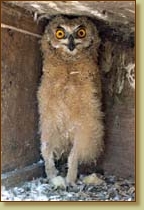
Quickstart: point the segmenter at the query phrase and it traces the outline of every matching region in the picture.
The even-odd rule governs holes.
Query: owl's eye
[[[57,39],[61,39],[65,37],[65,33],[62,29],[58,29],[56,32],[56,34],[55,34]]]
[[[77,36],[80,38],[84,38],[86,35],[86,31],[83,27],[81,30],[80,28],[77,32]]]

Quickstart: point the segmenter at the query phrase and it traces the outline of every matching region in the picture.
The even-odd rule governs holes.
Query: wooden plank
[[[1,110],[2,118],[1,122],[2,136],[2,173],[7,172],[15,169],[19,169],[38,161],[40,158],[40,153],[39,149],[40,145],[38,133],[38,118],[37,103],[36,94],[40,76],[41,74],[41,54],[39,48],[38,39],[32,36],[27,35],[11,30],[7,29],[3,29],[1,35],[2,58],[1,81],[1,86],[2,112]]]
[[[1,23],[12,26],[16,27],[16,28],[25,30],[39,35],[43,33],[44,28],[41,21],[41,24],[36,24],[38,23],[34,22],[33,16],[32,14],[25,11],[24,9],[16,7],[17,6],[13,7],[10,5],[8,5],[4,3],[1,3]]]

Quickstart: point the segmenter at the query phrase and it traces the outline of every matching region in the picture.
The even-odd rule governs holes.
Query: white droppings
[[[61,8],[58,7],[57,4],[51,1],[48,2],[49,7],[50,7],[56,10],[61,12]]]
[[[31,4],[31,6],[37,9],[41,8],[40,7],[40,5],[36,4]]]
[[[122,16],[120,17],[127,18],[124,14],[120,13],[118,13]]]
[[[89,12],[93,15],[103,19],[107,19],[108,18],[106,14],[104,15],[103,15],[97,11],[96,10],[94,11],[89,10]]]
[[[135,64],[133,63],[129,63],[125,68],[127,72],[126,76],[130,85],[134,90],[135,88]]]
[[[95,10],[91,10],[93,9],[87,6],[81,5],[83,4],[77,1],[73,1],[72,4],[73,5],[74,5],[77,10],[84,11],[93,15],[99,17],[103,19],[107,19],[107,15],[104,15],[99,12]]]
[[[54,188],[46,178],[38,178],[38,179],[23,183],[24,184],[20,186],[7,189],[3,186],[2,185],[1,192],[1,201],[93,201],[128,201],[133,201],[135,198],[135,189],[133,180],[129,180],[121,179],[119,183],[119,180],[114,176],[99,176],[99,179],[106,180],[108,181],[104,181],[99,185],[95,186],[90,184],[86,188],[82,181],[78,180],[77,185],[73,188],[67,188],[70,190],[64,189],[54,189]],[[127,188],[125,190],[124,187],[126,184]],[[113,185],[110,181],[114,182]],[[111,185],[108,184],[111,183]],[[123,186],[122,185],[123,182]]]
[[[127,8],[124,10],[126,10],[134,14],[135,12],[135,11]]]
[[[45,162],[41,159],[37,162],[40,164],[41,164]]]
[[[118,87],[118,92],[117,90],[118,94],[121,94],[122,91],[124,86],[124,78],[122,78],[120,82],[119,80]]]
[[[49,1],[48,4],[50,7],[55,8],[57,7],[56,3],[55,3],[51,1]]]

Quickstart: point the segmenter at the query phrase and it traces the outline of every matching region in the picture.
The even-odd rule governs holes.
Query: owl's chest
[[[77,78],[78,79],[70,78],[69,80],[65,81],[58,81],[50,87],[48,95],[48,102],[53,110],[55,114],[55,115],[60,116],[61,120],[63,118],[65,119],[69,117],[72,118],[79,116],[82,111],[83,110],[87,111],[85,110],[90,107],[88,107],[92,97],[92,84],[86,81],[85,80],[84,84]]]
[[[81,119],[90,108],[90,102],[92,99],[92,95],[93,89],[92,84],[89,79],[85,80],[82,80],[78,71],[73,69],[68,73],[67,74],[63,71],[62,70],[57,72],[49,72],[52,74],[45,74],[42,81],[41,88],[41,92],[42,92],[41,96],[44,99],[42,103],[44,103],[47,111],[47,114],[49,117],[59,129],[59,130],[62,134],[65,130],[70,131],[79,125],[79,122]]]
[[[47,86],[44,90],[45,91],[47,96],[46,96],[48,103],[55,112],[67,112],[68,110],[72,113],[73,112],[78,113],[81,108],[86,106],[88,102],[88,100],[91,96],[93,91],[93,83],[90,77],[89,73],[90,69],[92,71],[93,68],[88,68],[90,67],[86,64],[88,63],[80,62],[70,63],[69,65],[64,63],[60,65],[56,63],[50,62],[49,67],[45,66],[44,67],[46,73],[44,75],[43,79],[44,79],[43,83]]]
[[[49,92],[55,102],[61,104],[59,103],[63,104],[63,103],[68,106],[72,106],[73,102],[77,100],[79,98],[80,100],[82,90],[83,88],[84,87],[79,84],[78,85],[78,80],[72,79],[71,81],[70,79],[67,81],[58,81],[50,87]]]

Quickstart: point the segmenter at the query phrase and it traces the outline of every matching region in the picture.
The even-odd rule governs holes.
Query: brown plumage
[[[97,64],[97,50],[100,40],[96,28],[91,21],[84,17],[70,19],[62,16],[58,16],[51,20],[46,29],[41,42],[43,55],[43,73],[40,86],[38,92],[38,96],[40,120],[39,124],[41,136],[41,150],[45,163],[45,168],[48,178],[52,178],[57,175],[57,171],[55,167],[54,160],[55,157],[59,159],[63,153],[66,153],[68,157],[68,170],[66,179],[68,183],[72,184],[76,181],[78,164],[82,162],[89,162],[98,158],[102,150],[103,144],[103,127],[101,107],[101,84],[99,70]],[[60,39],[56,37],[56,32],[59,28],[60,26],[65,33],[65,37]],[[79,28],[83,27],[87,34],[83,34],[82,33]],[[78,37],[79,34],[85,37]],[[74,37],[70,39],[70,35]]]

